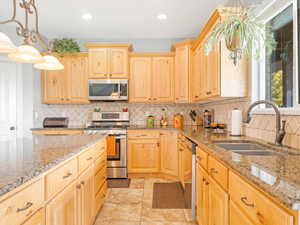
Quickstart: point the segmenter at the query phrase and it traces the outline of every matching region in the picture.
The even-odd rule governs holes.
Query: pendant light
[[[9,38],[8,36],[1,32],[0,33],[0,53],[11,53],[16,52],[16,47]]]
[[[64,65],[60,63],[58,59],[56,57],[49,55],[47,55],[43,57],[44,61],[43,63],[38,63],[34,65],[35,68],[41,70],[62,70],[64,69]]]
[[[65,67],[53,56],[48,55],[44,57],[42,57],[38,50],[32,46],[38,43],[47,51],[49,52],[50,50],[49,44],[45,41],[42,35],[40,34],[38,20],[39,22],[36,0],[21,0],[18,5],[16,0],[12,0],[13,4],[13,10],[12,15],[10,19],[4,21],[0,21],[0,25],[15,23],[17,26],[17,35],[23,38],[24,44],[16,48],[11,41],[4,33],[0,32],[0,53],[7,53],[9,58],[17,62],[26,63],[30,63],[35,64],[34,68],[41,68],[47,70],[60,70]],[[23,23],[17,19],[17,6],[24,10],[25,15],[25,19],[24,23]],[[29,26],[29,17],[32,16],[35,18],[35,26],[32,30]]]
[[[44,62],[44,59],[38,51],[38,50],[33,47],[25,44],[18,47],[16,52],[14,53],[9,54],[8,56],[11,60],[22,63],[40,63]]]

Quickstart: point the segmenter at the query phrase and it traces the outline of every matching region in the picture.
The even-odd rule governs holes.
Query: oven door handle
[[[110,136],[114,136],[116,140],[117,139],[126,139],[126,135],[108,135]]]

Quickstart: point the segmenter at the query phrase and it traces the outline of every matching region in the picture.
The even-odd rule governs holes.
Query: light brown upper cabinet
[[[193,55],[192,75],[191,82],[192,82],[191,89],[192,96],[191,101],[195,102],[203,100],[210,100],[226,98],[245,97],[248,95],[248,60],[245,56],[240,60],[236,66],[235,66],[230,58],[230,53],[223,42],[218,45],[207,55],[205,52],[205,43],[210,33],[218,21],[225,19],[216,9],[197,39],[196,38],[192,47]]]
[[[146,53],[133,53],[130,58],[130,102],[174,102],[174,58],[172,53],[161,53],[156,54]]]
[[[116,44],[94,43],[87,43],[86,46],[88,48],[89,68],[89,78],[102,78],[106,79],[111,78],[119,78],[121,79],[128,78],[128,53],[131,49],[132,46],[129,44]]]
[[[133,102],[146,102],[151,101],[151,67],[152,61],[151,57],[132,57],[130,60],[130,89],[129,87],[130,101]]]
[[[172,46],[172,50],[175,50],[175,74],[174,85],[175,89],[174,93],[175,97],[175,102],[189,102],[191,94],[190,91],[190,83],[192,64],[192,53],[191,48],[192,44],[192,40],[186,40],[173,44]]]
[[[42,71],[42,100],[44,104],[68,104],[85,103],[89,103],[88,98],[88,58],[86,53],[76,53],[78,54],[71,55],[57,56],[65,68],[63,70],[55,71]]]

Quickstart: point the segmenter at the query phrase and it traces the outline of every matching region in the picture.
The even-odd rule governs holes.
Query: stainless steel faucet
[[[254,107],[261,104],[265,104],[271,106],[274,110],[276,114],[276,137],[275,144],[279,146],[282,146],[282,142],[284,138],[286,133],[285,131],[286,121],[282,121],[282,125],[281,122],[281,117],[280,112],[276,104],[273,103],[269,101],[263,100],[259,100],[261,101],[257,101],[250,105],[249,109],[247,111],[247,117],[245,123],[249,123],[251,119],[250,113]]]

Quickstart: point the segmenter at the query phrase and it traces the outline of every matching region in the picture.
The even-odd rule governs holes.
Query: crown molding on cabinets
[[[132,44],[124,43],[100,43],[92,42],[90,43],[86,43],[84,46],[89,49],[90,48],[128,48],[128,51],[132,51],[133,49],[133,48]]]

